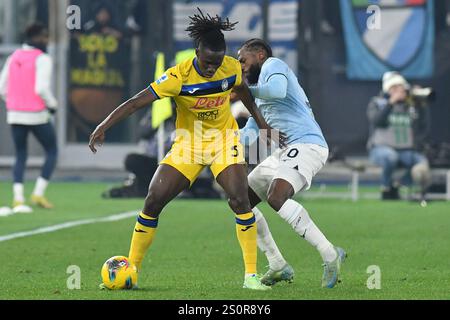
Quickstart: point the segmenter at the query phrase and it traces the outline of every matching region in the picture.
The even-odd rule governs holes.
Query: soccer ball
[[[110,258],[103,264],[101,272],[102,280],[105,287],[112,290],[121,289],[132,289],[136,285],[137,281],[137,269],[135,265],[129,261],[127,257],[123,256],[115,256]]]

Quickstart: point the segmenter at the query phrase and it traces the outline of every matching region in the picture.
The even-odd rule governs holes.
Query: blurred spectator
[[[122,38],[123,34],[118,25],[113,18],[113,9],[107,2],[103,1],[95,5],[93,11],[94,15],[93,19],[88,21],[84,26],[84,31],[87,33],[99,33],[105,35],[111,35],[118,39]]]
[[[412,94],[408,83],[398,72],[388,72],[383,75],[382,91],[380,95],[372,98],[369,104],[367,113],[370,126],[370,135],[368,143],[370,160],[375,164],[382,167],[382,199],[399,199],[398,189],[400,185],[410,185],[413,180],[422,187],[423,195],[430,182],[430,172],[427,158],[417,150],[417,145],[424,139],[428,125],[427,108],[418,104],[424,104],[425,100],[418,101]],[[393,181],[394,170],[400,167],[406,168],[406,172],[401,181]]]
[[[339,35],[342,31],[342,27],[340,19],[340,14],[335,14],[340,11],[340,5],[339,1],[333,1],[321,0],[317,2],[318,10],[320,13],[320,31],[325,35],[332,36],[338,33]]]
[[[56,165],[57,157],[57,145],[54,127],[50,118],[50,114],[55,112],[58,103],[51,91],[52,65],[52,58],[45,53],[48,42],[48,32],[45,26],[39,23],[34,23],[26,29],[26,43],[9,57],[0,75],[0,95],[6,100],[7,116],[7,122],[11,127],[16,153],[16,159],[13,169],[14,182],[13,187],[14,198],[13,203],[14,210],[18,212],[28,212],[32,209],[25,205],[24,187],[23,183],[27,157],[27,142],[29,133],[33,134],[45,150],[46,156],[45,161],[30,200],[35,204],[48,209],[54,206],[43,196]]]
[[[148,13],[147,9],[148,1],[146,0],[132,0],[126,2],[128,6],[128,14],[126,20],[126,28],[132,32],[136,34],[145,34],[148,27]]]

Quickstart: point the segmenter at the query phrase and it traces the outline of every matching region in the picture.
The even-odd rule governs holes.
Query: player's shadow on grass
[[[136,290],[132,290],[130,291],[139,292],[165,292],[173,290],[173,288],[161,287],[140,287]]]
[[[173,289],[174,288],[163,287],[159,287],[148,286],[144,287],[139,287],[138,289],[124,290],[107,290],[107,292],[124,292],[133,294],[134,293],[145,293],[143,292],[151,293],[155,293],[172,291]]]

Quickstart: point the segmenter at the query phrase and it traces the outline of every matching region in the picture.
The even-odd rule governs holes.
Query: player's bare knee
[[[158,217],[160,213],[165,205],[161,198],[156,192],[150,191],[149,191],[145,199],[144,206],[144,211],[149,214],[153,217]]]
[[[237,196],[230,197],[228,200],[229,205],[232,210],[236,213],[246,213],[251,211],[250,204],[247,196],[245,195],[235,195]]]
[[[289,198],[280,193],[273,190],[270,190],[268,193],[267,197],[267,201],[270,206],[276,211],[279,211],[284,204]]]

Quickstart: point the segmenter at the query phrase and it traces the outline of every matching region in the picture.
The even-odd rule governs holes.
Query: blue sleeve
[[[240,140],[241,144],[245,146],[253,144],[257,139],[259,134],[259,129],[253,117],[250,117],[247,122],[244,128],[240,129]]]
[[[266,100],[279,99],[285,98],[287,93],[288,82],[287,77],[283,74],[277,73],[273,73],[269,78],[267,82],[261,85],[255,86],[249,86],[250,91],[254,97]]]

